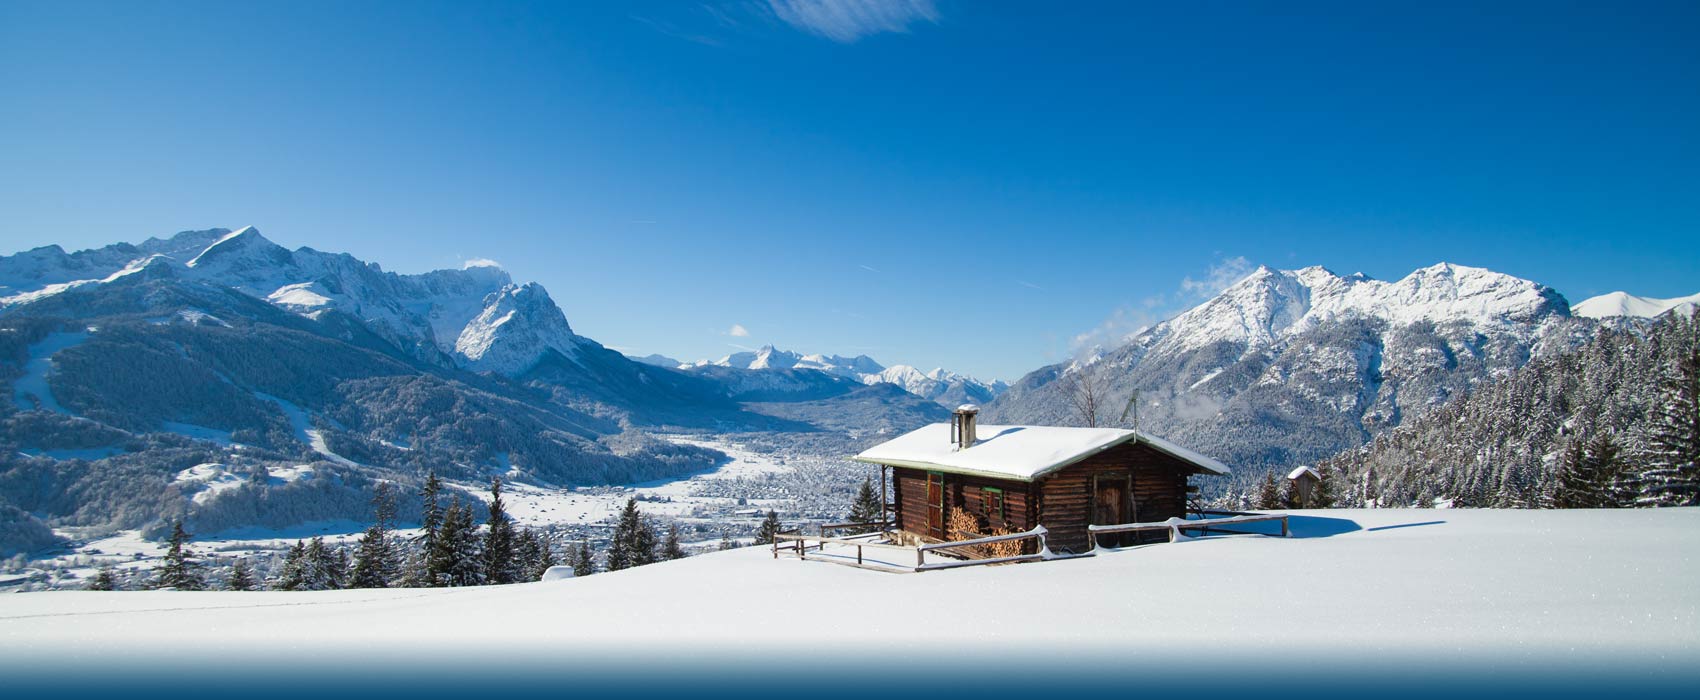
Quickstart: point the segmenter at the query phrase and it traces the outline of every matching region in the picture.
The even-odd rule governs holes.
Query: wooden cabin
[[[1291,471],[1287,476],[1290,483],[1290,491],[1293,507],[1302,508],[1309,508],[1312,497],[1321,478],[1320,474],[1313,468],[1306,466],[1300,466]]]
[[[853,459],[890,468],[894,528],[910,539],[926,543],[952,539],[946,529],[953,511],[964,510],[974,517],[983,534],[999,528],[1021,532],[1042,524],[1049,530],[1048,543],[1053,550],[1080,552],[1090,548],[1087,525],[1161,521],[1185,515],[1191,474],[1228,475],[1229,469],[1220,463],[1162,439],[1130,429],[976,425],[977,408],[967,404],[956,411],[951,422],[928,425],[862,452]],[[1111,535],[1099,540],[1104,545],[1132,544],[1131,535]]]

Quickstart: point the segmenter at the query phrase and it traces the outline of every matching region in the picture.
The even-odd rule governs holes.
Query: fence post
[[[1283,516],[1280,520],[1281,524],[1281,530],[1283,538],[1289,537],[1289,525],[1287,517]]]

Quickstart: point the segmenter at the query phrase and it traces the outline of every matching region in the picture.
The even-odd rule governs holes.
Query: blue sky
[[[1199,286],[1250,264],[1314,265],[1391,280],[1437,261],[1483,266],[1546,283],[1576,300],[1615,289],[1664,298],[1700,291],[1700,6],[1693,3],[1338,3],[669,2],[665,3],[28,3],[0,1],[0,254],[55,242],[71,250],[189,229],[254,224],[279,244],[348,252],[407,273],[487,258],[549,289],[578,331],[613,347],[693,359],[766,343],[1009,378],[1069,355],[1074,339],[1113,318],[1132,324],[1184,308]]]

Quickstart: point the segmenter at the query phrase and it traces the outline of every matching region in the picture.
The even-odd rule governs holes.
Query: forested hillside
[[[1700,415],[1696,411],[1696,394],[1700,392],[1700,325],[1693,316],[1668,314],[1651,323],[1602,327],[1593,338],[1573,352],[1533,359],[1529,364],[1378,437],[1370,443],[1321,464],[1344,505],[1424,506],[1446,502],[1463,507],[1504,507],[1674,505],[1696,505],[1696,460],[1700,455]]]

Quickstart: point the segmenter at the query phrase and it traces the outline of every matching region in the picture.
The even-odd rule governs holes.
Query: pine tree
[[[307,566],[305,544],[299,539],[286,555],[280,568],[279,577],[273,587],[278,590],[291,591],[306,590]]]
[[[1666,372],[1660,387],[1660,398],[1653,408],[1643,440],[1640,476],[1641,493],[1637,503],[1644,506],[1685,506],[1700,505],[1700,348],[1689,348]]]
[[[1338,502],[1333,487],[1333,479],[1330,475],[1330,469],[1318,467],[1317,471],[1319,478],[1312,490],[1307,508],[1320,509],[1334,508]]]
[[[1597,479],[1600,498],[1597,508],[1624,508],[1633,507],[1639,490],[1636,478],[1624,460],[1617,442],[1610,433],[1603,430],[1598,432],[1588,446],[1586,456]]]
[[[637,507],[635,498],[629,498],[616,525],[607,554],[607,570],[612,571],[622,570],[654,561],[654,552],[653,531],[650,531]]]
[[[648,516],[640,517],[640,523],[636,533],[633,550],[636,556],[635,561],[638,566],[654,563],[660,560],[659,539],[654,523]]]
[[[346,577],[345,561],[325,543],[322,537],[315,537],[306,544],[301,587],[293,590],[333,590],[341,588]]]
[[[522,575],[515,551],[515,536],[512,522],[505,513],[505,506],[501,497],[501,479],[497,477],[491,481],[491,500],[488,506],[487,528],[483,545],[484,567],[484,581],[489,584],[505,584],[518,582]]]
[[[521,565],[521,580],[530,581],[540,580],[543,574],[557,563],[554,553],[546,536],[527,527],[516,536],[516,557]]]
[[[116,585],[115,578],[110,567],[102,567],[91,580],[86,589],[92,591],[112,591],[116,590]]]
[[[375,487],[372,501],[376,521],[364,534],[358,543],[352,572],[349,581],[349,588],[386,588],[396,575],[399,564],[395,547],[390,534],[395,512],[393,489],[389,483],[381,482]]]
[[[883,521],[883,508],[878,496],[875,492],[871,483],[871,479],[865,478],[858,490],[849,513],[848,520],[853,523],[858,523],[864,525],[853,530],[858,533],[874,532]]]
[[[199,564],[192,559],[192,554],[187,547],[190,536],[183,530],[182,521],[174,521],[173,529],[168,541],[170,546],[156,572],[153,588],[173,588],[177,590],[202,590],[205,586],[199,570]]]
[[[721,537],[718,548],[719,551],[726,551],[738,548],[738,546],[734,539],[728,534]]]
[[[439,499],[441,481],[434,472],[429,474],[422,491],[421,525],[420,546],[423,553],[421,557],[424,567],[419,577],[423,586],[429,587],[438,586],[445,571],[441,568],[445,562],[440,557],[444,549],[439,541],[439,535],[444,521],[443,512]]]
[[[443,514],[443,521],[437,539],[437,548],[428,567],[434,572],[434,586],[475,586],[484,583],[484,561],[479,544],[479,538],[470,507],[464,507],[455,498]]]
[[[581,540],[575,554],[572,558],[572,564],[575,578],[593,575],[598,569],[588,540]]]
[[[232,591],[247,591],[254,590],[255,584],[252,571],[246,560],[242,559],[237,559],[232,566],[231,572],[226,581],[226,589]]]
[[[1603,497],[1599,475],[1595,474],[1583,444],[1578,440],[1572,440],[1564,447],[1555,484],[1546,504],[1550,507],[1563,509],[1590,508],[1599,507]]]
[[[1267,472],[1260,487],[1254,508],[1258,510],[1278,510],[1283,508],[1283,498],[1280,485],[1274,472]]]
[[[684,558],[688,555],[683,549],[680,540],[680,531],[677,523],[671,523],[668,527],[664,542],[660,553],[661,559],[670,561]]]
[[[770,510],[759,527],[755,539],[754,545],[773,544],[782,527],[775,511]]]

